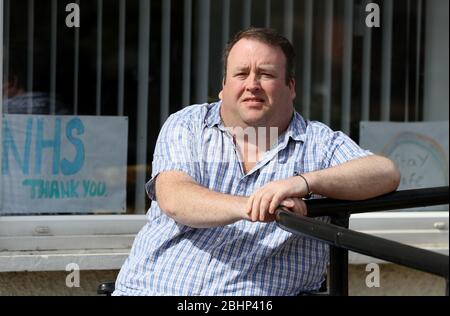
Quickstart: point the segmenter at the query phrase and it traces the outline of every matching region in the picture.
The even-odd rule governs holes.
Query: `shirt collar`
[[[290,138],[297,141],[304,141],[306,133],[307,123],[303,118],[298,112],[294,111],[294,114],[291,121],[286,130],[280,137],[280,142],[282,142],[282,139],[287,140]],[[219,102],[212,103],[208,105],[209,109],[205,118],[205,123],[207,127],[211,128],[215,126],[223,127],[223,123],[220,115],[221,101],[217,101]]]
[[[207,114],[205,118],[205,123],[207,127],[211,128],[217,125],[221,125],[222,124],[222,120],[220,114],[221,101],[217,101],[219,102],[212,103],[208,105],[208,110]]]
[[[294,111],[294,114],[288,127],[284,134],[284,139],[287,139],[292,138],[293,140],[300,141],[304,142],[305,140],[307,125],[307,123],[303,118],[298,112]]]

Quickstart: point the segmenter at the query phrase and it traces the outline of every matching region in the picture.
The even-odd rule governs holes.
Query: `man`
[[[295,85],[293,70],[294,51],[290,42],[272,30],[251,28],[236,35],[225,51],[223,88],[219,95],[221,102],[188,107],[172,115],[164,125],[159,136],[154,154],[152,178],[146,185],[147,191],[153,202],[147,214],[148,222],[138,234],[129,256],[119,274],[114,295],[292,295],[318,289],[324,278],[329,249],[324,243],[302,236],[297,236],[278,228],[275,222],[275,211],[280,205],[300,214],[306,214],[306,206],[302,199],[313,193],[320,196],[342,199],[366,199],[395,190],[399,183],[399,172],[391,161],[363,150],[341,132],[334,132],[321,123],[305,121],[293,108]]]
[[[38,84],[34,88],[38,90],[30,91],[26,89],[27,70],[27,66],[25,62],[26,58],[22,53],[17,53],[21,49],[18,47],[14,47],[11,51],[15,53],[9,61],[8,60],[9,73],[3,72],[3,113],[12,114],[51,114],[51,103],[52,101],[49,93],[42,91],[46,88]],[[70,114],[66,106],[55,97],[55,114],[60,115]],[[40,67],[44,66],[39,61],[39,57],[34,64],[35,69],[42,71]],[[46,80],[40,80],[39,82],[46,82]],[[4,64],[7,64],[4,59]]]

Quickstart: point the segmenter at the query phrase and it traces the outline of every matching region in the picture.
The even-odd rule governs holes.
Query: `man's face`
[[[17,83],[17,78],[15,78],[13,79],[4,81],[3,86],[3,96],[6,98],[11,98],[21,94],[24,93],[24,90],[19,87]]]
[[[281,48],[271,46],[253,39],[241,39],[234,45],[229,54],[227,65],[227,75],[223,84],[223,88],[219,95],[222,100],[222,116],[226,124],[237,126],[245,126],[286,127],[292,116],[293,108],[292,104],[295,97],[295,83],[293,79],[286,85],[286,59]]]

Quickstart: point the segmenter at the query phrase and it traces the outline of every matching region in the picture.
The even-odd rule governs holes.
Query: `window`
[[[0,107],[3,117],[0,127],[2,179],[0,202],[0,250],[14,251],[33,250],[128,249],[134,235],[145,221],[144,214],[150,203],[143,186],[150,176],[152,155],[159,129],[170,114],[189,104],[216,101],[222,78],[221,54],[227,39],[239,29],[249,26],[268,26],[278,29],[293,42],[297,52],[297,90],[296,109],[308,119],[320,120],[337,130],[342,130],[360,142],[360,121],[398,122],[445,121],[448,129],[448,2],[444,0],[364,1],[304,0],[300,1],[202,0],[71,0],[0,0],[2,56],[3,89]],[[365,7],[370,3],[378,4],[381,27],[370,28],[365,24],[368,14]],[[80,27],[68,27],[65,20],[73,11],[65,11],[70,2],[79,5]],[[448,171],[448,135],[446,146],[446,167]],[[85,236],[74,243],[69,236]]]

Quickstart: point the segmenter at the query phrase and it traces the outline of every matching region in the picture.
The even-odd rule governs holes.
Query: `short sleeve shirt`
[[[370,155],[369,151],[364,150],[342,132],[335,132],[322,123],[304,120],[300,114],[295,112],[287,129],[249,172],[245,173],[232,138],[224,126],[220,116],[221,102],[208,104],[192,105],[170,116],[160,131],[153,158],[152,177],[145,187],[152,203],[147,215],[148,221],[136,237],[130,253],[119,274],[114,295],[262,295],[266,296],[291,295],[318,289],[324,279],[328,257],[328,245],[303,235],[295,235],[279,228],[275,222],[263,223],[241,220],[229,225],[212,228],[193,228],[176,222],[161,210],[155,197],[154,184],[157,175],[164,171],[175,170],[184,172],[204,187],[214,191],[237,196],[249,196],[257,189],[272,181],[290,177],[297,173],[306,173],[335,166],[350,160]]]

